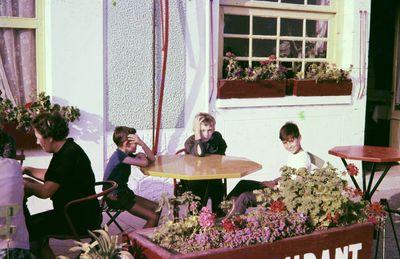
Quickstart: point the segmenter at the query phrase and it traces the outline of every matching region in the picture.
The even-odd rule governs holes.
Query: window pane
[[[253,39],[253,47],[252,56],[255,57],[265,57],[269,56],[273,54],[275,55],[276,53],[276,40],[269,40]]]
[[[235,15],[225,15],[224,18],[224,33],[237,34],[249,34],[249,16]]]
[[[227,38],[224,38],[224,54],[228,52],[229,51],[233,53],[237,56],[244,57],[248,57],[249,55],[249,39],[228,38]]]
[[[299,4],[304,4],[304,0],[283,0],[280,2],[284,3]]]
[[[284,58],[302,58],[302,42],[300,41],[294,41],[282,40],[280,43],[280,50],[279,57]]]
[[[306,20],[306,36],[309,37],[314,37],[325,38],[327,37],[328,27],[328,21],[320,20]]]
[[[36,60],[35,29],[20,29],[0,28],[0,57],[4,66],[5,78],[0,75],[0,88],[7,98],[19,105],[31,102],[36,99],[37,84],[36,79]]]
[[[302,36],[303,34],[303,20],[297,19],[292,19],[282,18],[281,21],[281,33],[280,31],[281,36]]]
[[[20,17],[29,18],[35,18],[35,0],[23,0],[25,1],[20,0],[8,1],[0,0],[0,16]]]
[[[330,0],[308,0],[308,4],[313,5],[329,6],[330,4]]]
[[[286,74],[288,78],[294,78],[299,71],[300,73],[302,66],[302,62],[296,62],[292,61],[294,62],[281,62],[281,65],[287,68],[288,69]]]
[[[253,17],[253,34],[256,35],[276,35],[277,33],[277,19],[275,18],[257,17]]]
[[[305,52],[306,58],[326,58],[327,48],[327,42],[321,41],[306,41],[306,54]]]

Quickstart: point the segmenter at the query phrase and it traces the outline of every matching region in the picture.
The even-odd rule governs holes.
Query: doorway
[[[389,146],[391,143],[390,130],[391,132],[391,114],[393,99],[393,89],[394,75],[393,71],[395,50],[395,34],[397,18],[397,12],[398,0],[392,0],[382,1],[376,0],[372,0],[371,3],[370,39],[369,46],[367,94],[364,145],[383,146]]]

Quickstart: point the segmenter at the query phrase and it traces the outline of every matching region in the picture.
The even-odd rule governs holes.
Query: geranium
[[[253,81],[269,79],[276,80],[282,80],[286,78],[286,74],[287,68],[278,64],[277,59],[275,55],[270,55],[265,61],[261,61],[259,66],[243,68],[239,65],[236,56],[231,52],[227,52],[224,59],[228,61],[225,69],[227,73],[226,79],[231,80],[238,80]]]
[[[353,65],[350,65],[350,68],[347,70],[338,68],[335,64],[331,64],[326,62],[322,62],[318,64],[314,63],[309,66],[305,72],[305,76],[302,72],[297,73],[296,77],[299,79],[312,79],[316,81],[317,83],[323,81],[335,81],[338,83],[344,80],[349,80],[351,71],[352,71]]]
[[[347,171],[350,176],[357,176],[358,172],[359,174],[359,169],[352,163],[348,164],[346,167]]]
[[[206,207],[203,207],[200,212],[199,219],[200,226],[205,227],[210,227],[214,226],[216,217],[216,215],[210,211],[210,209]]]
[[[22,105],[14,105],[9,99],[5,99],[1,97],[2,92],[0,90],[0,114],[4,119],[6,123],[16,123],[16,129],[21,130],[27,132],[31,130],[31,121],[33,117],[42,112],[58,112],[66,121],[70,122],[74,121],[80,117],[80,110],[73,106],[61,106],[58,104],[51,104],[50,97],[43,92],[39,94],[37,100],[33,102]]]

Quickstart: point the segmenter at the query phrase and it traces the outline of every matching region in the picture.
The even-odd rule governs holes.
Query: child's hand
[[[144,143],[137,134],[129,134],[128,137],[128,141],[132,142],[140,146],[142,146]]]
[[[202,119],[198,118],[195,118],[193,128],[194,133],[195,137],[195,140],[197,140],[201,139],[201,133],[200,129],[201,127]]]

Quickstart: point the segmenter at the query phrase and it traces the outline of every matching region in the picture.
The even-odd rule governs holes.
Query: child
[[[291,122],[288,122],[282,126],[279,133],[279,137],[284,147],[289,153],[286,165],[297,169],[302,168],[311,169],[311,161],[308,153],[303,150],[301,146],[301,136],[297,125]],[[278,184],[281,177],[274,180],[261,182],[248,180],[241,180],[228,195],[228,199],[232,198],[234,199],[232,208],[228,215],[229,216],[235,213],[243,214],[248,206],[254,205],[256,200],[252,190],[262,189],[266,187],[273,187]]]
[[[213,116],[207,113],[198,113],[195,117],[193,125],[194,134],[187,139],[185,143],[185,153],[197,156],[204,156],[208,154],[215,154],[224,155],[227,147],[226,143],[221,134],[215,130],[215,126],[216,122]],[[209,197],[212,199],[212,211],[219,216],[222,214],[219,204],[223,200],[224,188],[222,180],[198,180],[188,181],[182,180],[182,185],[186,191],[190,191],[201,198],[201,203],[204,207]]]
[[[106,200],[108,205],[112,208],[126,210],[132,214],[146,220],[145,228],[153,227],[157,226],[160,214],[160,213],[155,212],[159,206],[154,202],[140,196],[135,195],[133,191],[129,189],[127,184],[131,171],[131,165],[142,167],[142,166],[146,166],[155,161],[155,157],[150,149],[136,134],[136,130],[132,128],[121,126],[115,128],[113,139],[118,148],[111,156],[106,167],[104,175],[104,180],[110,180],[115,181],[118,185],[118,189],[112,194],[108,196]],[[141,146],[145,153],[134,154],[136,151],[137,145]]]

